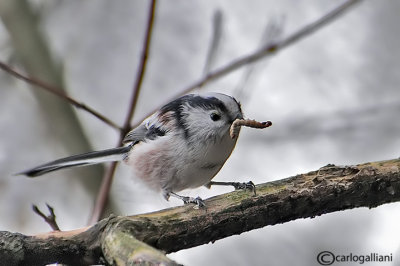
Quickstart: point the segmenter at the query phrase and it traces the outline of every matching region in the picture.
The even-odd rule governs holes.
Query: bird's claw
[[[205,207],[205,204],[203,200],[199,197],[194,198],[192,197],[183,197],[182,199],[184,203],[185,204],[189,204],[191,203],[196,204],[197,208],[200,208]]]
[[[247,189],[254,192],[254,195],[256,195],[256,188],[255,184],[251,181],[247,182],[233,182],[232,185],[235,189],[236,190],[247,190]]]

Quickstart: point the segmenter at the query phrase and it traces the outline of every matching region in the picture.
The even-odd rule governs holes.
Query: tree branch
[[[147,60],[150,48],[151,38],[153,29],[155,12],[156,4],[156,0],[152,0],[150,5],[144,42],[143,43],[141,58],[139,67],[138,72],[136,77],[130,104],[128,114],[125,120],[124,126],[123,128],[125,132],[122,132],[121,141],[125,135],[131,128],[130,121],[132,120],[137,104],[142,83],[144,77],[147,64]]]
[[[53,263],[58,263],[70,265],[91,265],[95,264],[120,265],[179,265],[166,257],[163,253],[136,239],[132,236],[121,230],[123,228],[118,226],[118,220],[114,216],[104,220],[80,234],[74,235],[74,232],[70,232],[62,237],[51,237],[46,239],[39,237],[26,236],[18,233],[13,233],[4,231],[0,231],[0,251],[1,265],[6,265],[10,266],[19,265],[45,265]]]
[[[15,70],[3,62],[0,61],[0,69],[1,69],[15,77],[26,82],[31,85],[33,85],[61,98],[65,100],[77,108],[81,109],[86,111],[105,123],[112,127],[116,129],[121,130],[119,126],[112,121],[101,114],[92,108],[83,103],[79,102],[73,98],[69,96],[62,90],[51,85],[47,83],[32,77],[29,77]]]
[[[225,65],[214,71],[209,73],[201,79],[190,86],[183,90],[182,95],[204,85],[207,83],[219,78],[245,65],[253,63],[267,56],[271,55],[292,44],[297,42],[302,39],[310,35],[324,26],[335,19],[346,11],[352,6],[362,0],[348,0],[314,22],[305,26],[282,40],[275,43],[270,43],[249,55],[237,59]]]
[[[150,45],[154,20],[156,4],[156,0],[152,0],[149,9],[145,38],[142,49],[142,54],[138,72],[133,89],[133,92],[125,121],[121,131],[120,132],[120,137],[118,142],[118,146],[121,145],[123,139],[126,134],[131,128],[130,122],[132,119],[137,103],[140,91],[146,68]],[[107,201],[113,178],[117,166],[117,162],[113,162],[108,170],[103,177],[102,182],[89,223],[92,224],[98,221],[104,211]]]
[[[213,18],[212,31],[212,35],[207,54],[205,64],[203,71],[203,74],[206,75],[210,70],[213,66],[220,48],[221,38],[223,34],[223,29],[224,19],[223,14],[221,10],[216,10],[214,13]]]
[[[49,215],[45,215],[37,206],[38,205],[32,205],[32,208],[34,212],[44,219],[45,222],[55,231],[60,231],[60,229],[56,221],[56,216],[54,210],[55,209],[48,204],[46,204],[50,214]]]
[[[167,258],[164,253],[138,240],[128,231],[124,230],[124,228],[117,225],[115,226],[108,226],[106,231],[102,232],[104,236],[101,245],[103,255],[107,262],[112,265],[138,265],[136,264],[145,265],[178,265],[177,263]]]
[[[92,227],[79,229],[74,231],[55,232],[29,237],[14,233],[13,238],[19,241],[36,243],[35,249],[38,255],[41,251],[44,256],[52,252],[56,253],[61,250],[60,245],[65,248],[68,242],[75,245],[77,256],[100,256],[101,251],[98,247],[94,248],[88,245],[95,236],[103,233],[105,227],[125,233],[156,248],[168,253],[216,241],[223,238],[266,226],[290,221],[301,218],[310,218],[332,212],[360,207],[372,208],[386,203],[400,201],[400,159],[362,164],[355,166],[339,166],[329,165],[318,170],[284,179],[257,185],[257,197],[248,192],[237,191],[221,195],[205,200],[206,208],[202,209],[195,209],[190,205],[167,209],[151,213],[126,217],[119,217],[113,216],[103,220]],[[11,252],[1,244],[9,242],[11,233],[3,232],[0,236],[0,258],[7,254],[9,259]],[[37,248],[43,245],[49,245],[47,249]],[[77,239],[86,241],[77,243]]]

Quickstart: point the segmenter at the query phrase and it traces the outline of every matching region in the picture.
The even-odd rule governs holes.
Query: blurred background
[[[400,63],[400,38],[398,27],[400,20],[400,1],[364,1],[318,32],[266,59],[244,67],[206,86],[202,90],[223,92],[238,98],[247,117],[259,120],[271,120],[274,126],[262,131],[245,128],[231,157],[214,180],[268,182],[317,169],[329,163],[347,165],[399,157],[400,139]],[[0,5],[0,60],[29,75],[65,89],[72,97],[94,108],[119,125],[124,122],[140,57],[149,6],[149,1],[62,0],[52,1],[1,0]],[[109,148],[118,144],[119,132],[87,113],[73,108],[63,101],[0,70],[0,230],[33,234],[50,230],[47,224],[30,209],[36,203],[43,211],[47,202],[54,207],[61,230],[67,230],[85,226],[89,218],[104,169],[98,166],[57,172],[35,179],[31,179],[13,174],[39,164],[76,153]],[[228,0],[208,1],[160,0],[157,5],[152,42],[145,76],[134,122],[138,122],[148,113],[202,77],[204,73],[250,53],[267,42],[281,39],[319,18],[344,1],[303,0],[299,1],[250,1]],[[372,209],[362,208],[328,214],[310,219],[303,219],[264,228],[168,255],[178,262],[188,265],[317,265],[316,255],[325,249],[336,254],[393,254],[394,261],[378,265],[400,265],[400,203],[392,203]],[[148,190],[130,175],[129,166],[119,165],[113,183],[108,211],[122,215],[130,215],[180,205],[178,200],[165,201],[162,196]],[[201,188],[181,193],[205,198],[233,190],[229,188]]]

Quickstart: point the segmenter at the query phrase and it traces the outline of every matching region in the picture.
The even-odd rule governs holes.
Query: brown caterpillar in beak
[[[236,119],[232,124],[230,128],[230,135],[232,139],[236,138],[239,132],[241,126],[244,126],[253,128],[257,128],[261,129],[269,127],[273,124],[272,123],[271,121],[261,122],[259,122],[255,120],[245,119]]]

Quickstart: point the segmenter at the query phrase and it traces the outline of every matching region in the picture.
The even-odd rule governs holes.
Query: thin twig
[[[155,10],[156,4],[156,0],[152,0],[149,10],[148,18],[145,36],[145,40],[143,44],[142,50],[142,54],[139,69],[136,77],[132,95],[126,119],[122,128],[118,145],[121,145],[123,139],[125,135],[131,128],[130,122],[132,119],[137,103],[140,91],[146,68],[148,55],[149,53],[151,38],[154,21]],[[117,166],[115,162],[111,164],[109,171],[104,175],[102,182],[95,204],[89,223],[92,224],[98,221],[102,215],[106,205],[114,174]]]
[[[282,49],[296,42],[313,33],[328,23],[332,21],[340,15],[349,8],[361,0],[349,0],[334,9],[316,21],[312,23],[307,25],[286,38],[282,40],[275,43],[269,44],[256,51],[251,54],[238,59],[234,60],[226,65],[210,73],[195,83],[183,90],[181,94],[185,94],[191,91],[225,75],[245,65],[252,63],[272,54],[276,53]]]
[[[274,43],[282,36],[283,30],[283,17],[277,18],[268,22],[265,29],[261,39],[258,48],[263,47],[269,44]],[[263,62],[258,62],[258,64],[255,63],[248,66],[243,74],[241,80],[237,84],[232,94],[240,100],[242,105],[249,96],[249,90],[247,93],[246,98],[244,91],[246,87],[251,79],[255,79],[256,75],[255,71],[257,68],[261,68],[264,64],[260,64],[266,61],[265,59]]]
[[[91,225],[97,222],[101,217],[104,211],[108,198],[109,192],[111,187],[114,174],[117,166],[117,162],[112,162],[103,177],[101,186],[96,199],[94,208],[89,221],[88,224]]]
[[[362,0],[348,0],[326,14],[314,22],[305,26],[282,40],[274,43],[270,43],[265,46],[246,56],[236,59],[214,71],[210,72],[199,80],[181,91],[172,98],[173,99],[190,92],[197,88],[201,87],[208,83],[228,74],[248,64],[253,63],[266,57],[270,56],[310,35],[338,17],[346,11],[352,6],[361,1]],[[154,109],[145,116],[146,117],[153,113],[158,109]]]
[[[123,128],[124,131],[121,137],[121,141],[126,133],[130,130],[131,126],[130,121],[132,120],[139,96],[140,91],[146,68],[148,55],[150,49],[150,45],[153,27],[156,2],[156,0],[152,0],[150,7],[149,12],[146,31],[145,36],[145,40],[143,44],[140,64],[136,78],[134,86],[128,113]]]
[[[54,208],[50,206],[50,205],[46,203],[46,205],[48,209],[50,214],[49,215],[45,215],[43,212],[42,213],[36,205],[32,205],[32,208],[34,212],[44,219],[45,222],[55,231],[60,231],[60,229],[56,221],[56,216],[54,212]]]
[[[29,84],[34,85],[51,93],[67,101],[77,108],[84,110],[93,115],[105,123],[112,127],[116,129],[121,130],[119,126],[92,108],[78,101],[67,95],[61,90],[49,84],[35,78],[27,76],[13,69],[5,63],[0,61],[0,69],[1,69],[15,77],[28,83]]]
[[[212,36],[211,40],[207,54],[206,61],[203,72],[205,76],[210,70],[213,66],[216,58],[217,53],[220,47],[220,44],[222,35],[223,27],[222,28],[223,22],[223,14],[221,10],[217,10],[214,14],[213,19],[212,32]]]

